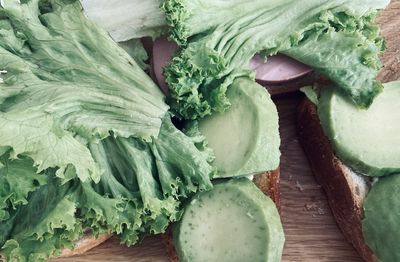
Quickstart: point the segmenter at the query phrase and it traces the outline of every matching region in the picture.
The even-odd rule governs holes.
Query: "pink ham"
[[[312,70],[311,68],[287,56],[280,54],[273,56],[269,57],[267,62],[257,54],[250,62],[250,68],[256,71],[256,80],[262,84],[277,84],[282,82],[289,81],[294,79],[305,75],[311,72]]]
[[[153,70],[155,79],[154,79],[164,93],[167,95],[169,94],[168,88],[164,78],[163,72],[163,68],[167,65],[177,48],[177,46],[174,42],[168,41],[166,37],[160,37],[155,40],[153,45],[152,60]]]

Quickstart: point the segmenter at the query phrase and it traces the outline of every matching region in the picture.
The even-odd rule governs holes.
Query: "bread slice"
[[[276,170],[272,171],[261,174],[254,176],[253,181],[257,186],[263,193],[271,198],[275,203],[280,212],[280,193],[279,188],[280,176],[280,172],[279,168]],[[165,245],[167,254],[171,262],[179,262],[179,260],[175,250],[172,238],[172,227],[170,226],[167,231],[162,237]]]
[[[316,106],[306,98],[299,106],[297,117],[297,125],[299,141],[309,161],[313,173],[317,181],[322,187],[326,193],[330,207],[338,225],[345,237],[354,247],[363,259],[368,262],[373,262],[378,261],[371,250],[366,244],[363,237],[362,227],[363,211],[363,202],[369,190],[371,185],[370,181],[367,177],[359,175],[354,172],[336,157],[334,153],[329,140],[325,135],[321,126]]]
[[[74,249],[68,249],[66,248],[61,251],[61,255],[56,258],[67,258],[69,257],[81,255],[93,248],[101,244],[113,236],[109,233],[100,234],[98,237],[94,237],[92,234],[88,233],[75,243]],[[2,255],[0,252],[0,261],[4,261],[2,259]]]

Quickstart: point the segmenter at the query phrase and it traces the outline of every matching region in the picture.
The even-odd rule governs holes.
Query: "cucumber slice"
[[[369,176],[381,176],[400,173],[400,81],[385,84],[384,91],[374,101],[368,110],[360,109],[340,94],[334,91],[334,88],[323,88],[318,107],[321,124],[326,134],[330,140],[337,156],[346,164],[355,170]]]
[[[200,121],[199,124],[199,129],[205,136],[208,142],[209,147],[214,150],[215,158],[214,165],[219,171],[217,177],[228,177],[253,175],[270,170],[274,170],[278,167],[280,160],[280,141],[277,109],[265,88],[256,83],[248,78],[237,78],[229,88],[226,95],[231,103],[231,107],[223,113],[217,113]]]
[[[400,261],[400,253],[399,249],[400,235],[400,228],[399,224],[400,218],[400,175],[394,175],[385,177],[379,179],[368,194],[364,202],[364,218],[362,224],[363,233],[365,241],[372,250],[374,254],[378,257],[379,261],[386,262],[395,262]]]
[[[284,243],[284,235],[279,215],[275,205],[271,199],[267,197],[251,182],[245,178],[239,178],[216,184],[211,191],[199,193],[188,204],[181,220],[174,229],[174,242],[180,261],[201,262],[205,261],[210,262],[236,262],[250,261],[271,262],[280,261]]]

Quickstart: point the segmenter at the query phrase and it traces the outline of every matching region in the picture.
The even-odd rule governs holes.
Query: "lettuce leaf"
[[[98,184],[93,185],[95,192],[103,197],[107,197],[114,210],[108,214],[115,218],[115,213],[119,214],[118,205],[124,206],[122,213],[118,218],[122,218],[128,209],[132,213],[124,223],[120,222],[114,224],[114,232],[122,235],[123,242],[127,244],[133,244],[142,233],[163,233],[170,222],[175,221],[180,217],[180,201],[199,191],[212,189],[211,179],[215,170],[206,160],[211,158],[209,149],[199,150],[189,137],[175,128],[168,117],[165,117],[159,136],[150,142],[135,138],[108,138],[100,144],[91,145],[91,149],[105,172]],[[87,221],[91,222],[90,227],[103,232],[102,226],[104,221],[111,221],[105,212],[93,212],[98,217],[92,217]],[[89,215],[94,206],[102,206],[90,200],[87,206],[88,212],[81,212]],[[125,225],[122,231],[121,225]],[[113,202],[117,200],[121,202]]]
[[[163,0],[81,0],[84,11],[89,18],[108,31],[116,42],[120,42],[132,39],[136,39],[147,36],[154,38],[167,31],[167,25],[164,14],[160,7]]]
[[[10,214],[8,213],[7,208],[15,209],[18,205],[26,205],[28,202],[28,194],[37,190],[42,185],[46,184],[46,177],[36,173],[36,171],[33,167],[33,162],[26,159],[9,160],[7,155],[0,158],[0,223],[10,218]]]
[[[28,159],[9,160],[8,155],[6,154],[0,158],[0,234],[0,247],[6,241],[11,231],[16,211],[20,205],[28,205],[28,199],[29,193],[34,192],[47,183],[47,178],[43,175],[37,174],[35,169],[33,167],[33,162]]]
[[[328,77],[337,84],[341,91],[346,94],[360,107],[368,107],[374,98],[383,88],[375,79],[380,66],[378,55],[383,48],[383,42],[379,35],[378,29],[374,24],[376,10],[384,7],[389,1],[385,0],[367,1],[340,0],[332,1],[325,0],[299,1],[217,1],[201,0],[197,1],[179,0],[166,0],[163,5],[170,28],[170,37],[183,46],[180,52],[165,70],[166,80],[170,88],[171,98],[170,104],[174,112],[181,118],[190,119],[200,118],[215,112],[223,112],[230,104],[225,94],[227,88],[231,85],[234,78],[244,75],[254,77],[248,66],[250,60],[257,52],[267,56],[282,52],[313,67],[316,71]]]
[[[58,256],[62,248],[72,248],[74,242],[82,236],[87,228],[94,235],[110,232],[120,236],[123,243],[129,245],[135,244],[143,235],[163,233],[171,222],[179,219],[182,213],[181,201],[199,191],[211,189],[212,185],[210,180],[214,170],[204,159],[213,159],[208,148],[200,153],[191,138],[175,128],[167,116],[163,122],[159,137],[147,141],[137,138],[108,138],[97,144],[93,143],[89,147],[95,159],[104,172],[99,183],[83,182],[76,178],[63,184],[61,179],[55,177],[54,170],[46,170],[46,175],[37,173],[32,167],[33,161],[28,159],[8,161],[7,166],[19,164],[27,169],[17,173],[9,167],[7,177],[22,176],[25,172],[36,179],[35,188],[30,191],[29,198],[25,194],[23,203],[8,204],[6,210],[10,212],[0,227],[2,252],[6,254],[7,260],[30,261],[41,261],[51,256]],[[205,139],[197,134],[195,141],[203,145]],[[1,172],[0,181],[5,173]],[[29,184],[26,180],[23,184]]]
[[[313,67],[315,71],[320,73],[326,76],[339,85],[339,91],[350,97],[355,103],[364,108],[372,104],[375,97],[382,91],[383,87],[375,78],[381,67],[381,64],[378,56],[384,48],[383,40],[379,36],[379,30],[373,23],[376,14],[372,13],[357,20],[349,18],[346,14],[343,13],[335,17],[325,18],[330,22],[333,27],[324,34],[311,37],[302,41],[296,46],[281,52]]]
[[[90,178],[98,181],[101,174],[87,147],[87,143],[105,139],[112,132],[114,136],[129,137],[133,136],[148,139],[152,136],[157,136],[161,125],[161,119],[166,113],[168,109],[161,91],[139,67],[130,56],[121,49],[108,37],[106,32],[96,27],[82,15],[79,2],[72,1],[27,1],[21,4],[12,0],[4,0],[0,12],[0,68],[3,72],[0,93],[0,147],[11,147],[13,151],[12,156],[23,155],[31,157],[39,168],[39,172],[48,168],[58,168],[57,175],[67,180],[73,177],[70,173],[76,173],[78,177],[84,181]]]
[[[13,216],[14,225],[9,233],[8,239],[2,247],[2,251],[5,255],[6,261],[42,261],[51,256],[58,255],[62,247],[73,247],[73,241],[79,238],[83,233],[82,224],[78,222],[78,218],[75,215],[77,205],[72,201],[71,197],[76,189],[77,183],[70,182],[61,186],[60,180],[56,178],[49,178],[46,184],[31,194],[27,205],[20,206]]]
[[[79,0],[30,0],[24,1],[2,0],[0,10],[0,222],[0,251],[7,261],[41,261],[60,254],[62,248],[72,248],[76,240],[88,231],[95,235],[108,231],[120,236],[122,242],[131,245],[145,235],[164,232],[170,222],[175,221],[181,216],[181,201],[199,191],[212,189],[211,179],[215,171],[210,164],[212,153],[206,146],[203,137],[195,132],[184,133],[173,126],[163,94],[130,56],[102,30],[98,28],[83,15]]]
[[[148,55],[141,41],[141,39],[132,39],[127,41],[119,42],[119,46],[123,48],[136,62],[143,70],[145,70],[149,69],[149,64],[147,64],[147,60],[149,59]]]

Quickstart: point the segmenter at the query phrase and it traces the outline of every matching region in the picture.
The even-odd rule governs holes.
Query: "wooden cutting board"
[[[314,179],[305,156],[298,142],[295,126],[296,107],[304,96],[299,93],[294,93],[275,99],[280,113],[282,145],[281,173],[282,177],[281,183],[282,205],[282,218],[285,230],[286,240],[283,261],[330,261],[361,261],[354,249],[346,242],[334,221],[323,192]],[[135,261],[139,262],[152,261],[168,261],[160,236],[146,238],[142,243],[130,248],[119,245],[117,239],[113,238],[100,246],[90,251],[86,255],[72,258],[54,260],[59,262],[66,261],[86,262],[97,261]],[[388,43],[388,49],[382,59],[385,66],[379,77],[383,82],[400,79],[400,0],[392,0],[391,4],[381,15],[379,19],[383,33]]]

